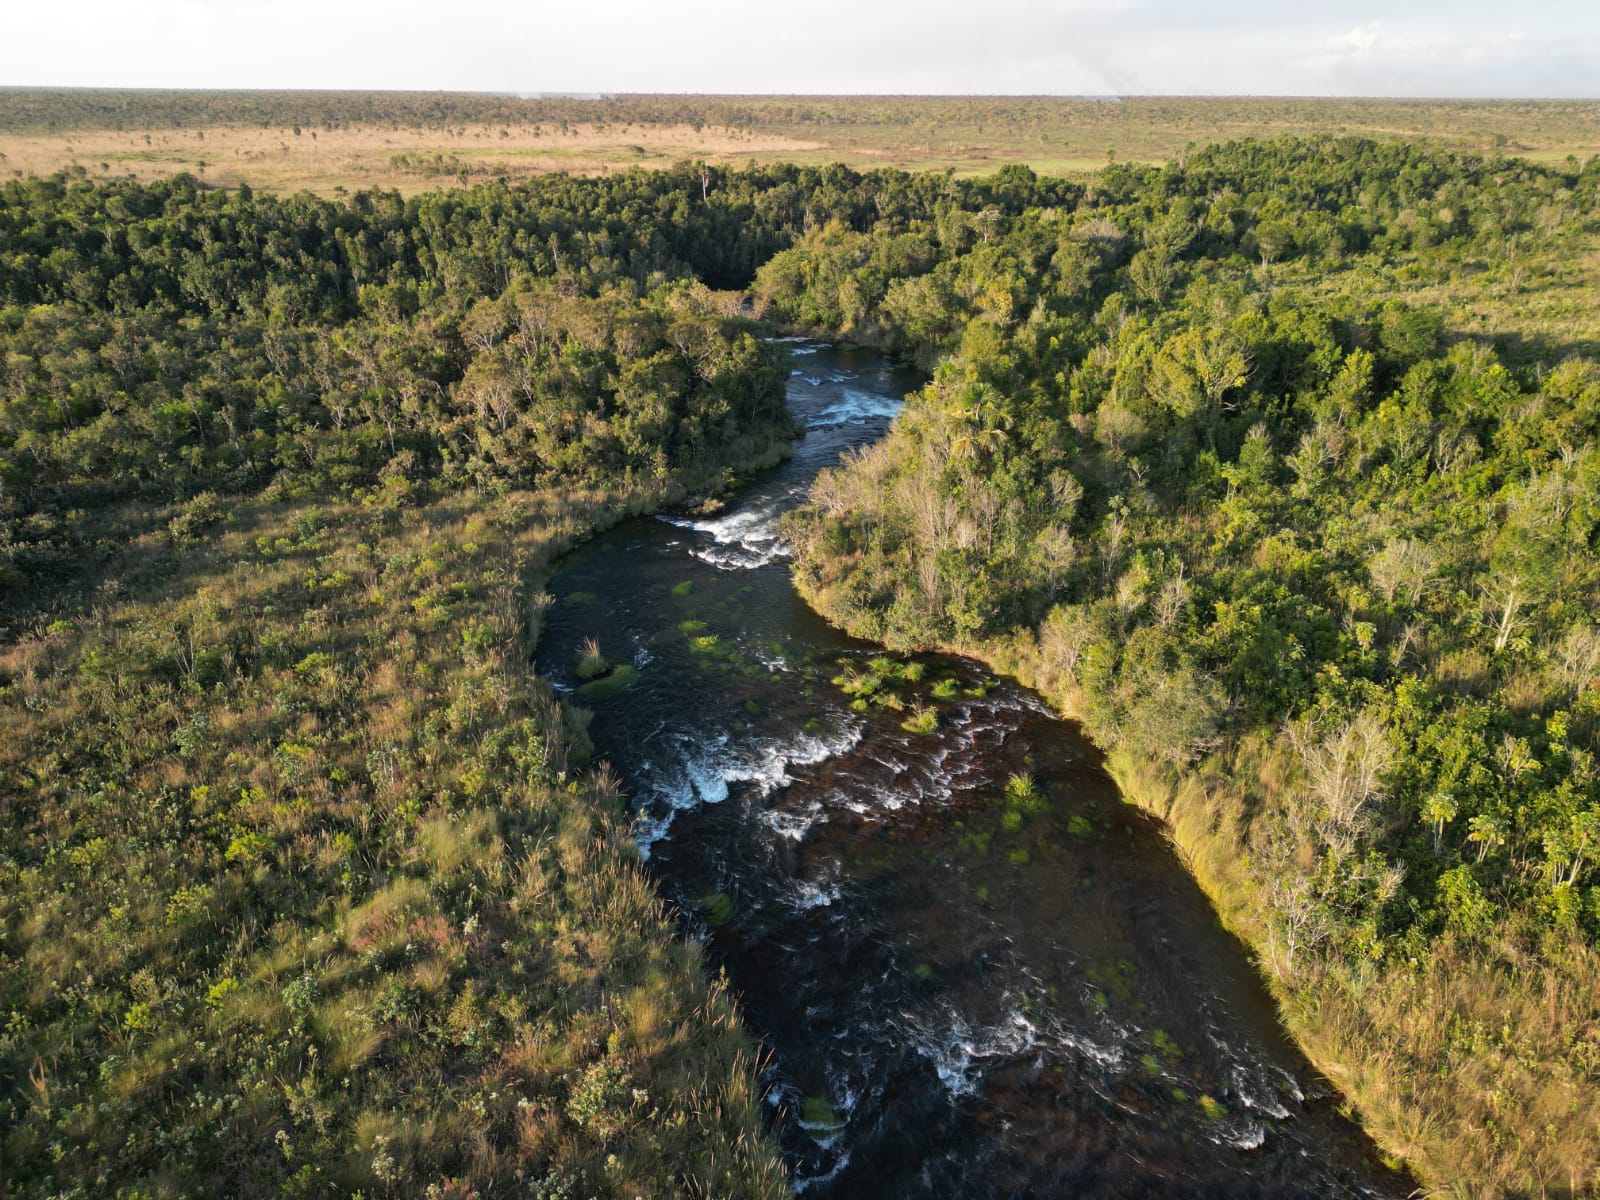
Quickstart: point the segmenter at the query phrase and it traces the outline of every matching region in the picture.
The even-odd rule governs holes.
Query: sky
[[[1256,0],[818,0],[786,5],[743,0],[230,0],[3,0],[0,84],[42,86],[415,89],[522,92],[604,92],[1132,95],[1147,94],[1600,97],[1600,4],[1593,0],[1389,0],[1387,4]]]

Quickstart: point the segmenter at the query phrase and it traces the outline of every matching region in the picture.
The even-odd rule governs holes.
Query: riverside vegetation
[[[184,177],[148,184],[26,179],[0,192],[0,579],[8,628],[0,665],[0,1155],[16,1195],[778,1195],[785,1189],[732,1003],[658,908],[628,846],[614,782],[586,768],[584,726],[526,668],[550,556],[617,516],[708,491],[779,454],[790,435],[781,351],[757,339],[727,289],[746,288],[783,325],[866,340],[940,366],[889,439],[822,483],[791,525],[801,582],[830,614],[895,646],[936,641],[985,655],[1065,704],[1110,752],[1127,794],[1162,814],[1225,915],[1259,952],[1295,1030],[1390,1151],[1461,1192],[1591,1190],[1600,1134],[1596,855],[1596,432],[1600,400],[1589,292],[1600,164],[1562,168],[1360,141],[1290,141],[1204,150],[1167,169],[1119,167],[1078,183],[1011,168],[983,179],[779,166],[550,178],[415,197],[222,195]]]
[[[761,268],[755,289],[782,317],[941,361],[888,438],[816,484],[811,507],[790,518],[801,588],[848,629],[898,647],[940,644],[981,656],[1041,688],[1105,747],[1124,794],[1161,817],[1229,923],[1255,948],[1298,1037],[1349,1096],[1376,1137],[1431,1184],[1464,1194],[1590,1194],[1600,1180],[1600,625],[1600,329],[1591,306],[1536,317],[1540,274],[1596,253],[1600,162],[1565,172],[1356,141],[1284,142],[1203,150],[1181,166],[1110,170],[1082,191],[1011,175],[1016,190],[932,230],[820,230]],[[1438,288],[1488,305],[1499,333],[1479,333],[1470,312],[1408,304],[1406,293]]]
[[[560,705],[526,666],[541,604],[537,578],[551,556],[600,525],[776,459],[792,434],[779,352],[752,337],[660,239],[703,238],[722,205],[686,210],[689,181],[659,176],[612,189],[569,184],[412,204],[366,195],[343,204],[208,194],[183,178],[151,187],[15,182],[0,196],[4,602],[9,627],[0,668],[0,1192],[9,1196],[412,1195],[785,1195],[783,1169],[763,1136],[751,1049],[722,986],[673,930],[637,865],[613,779],[587,771],[583,714]]]

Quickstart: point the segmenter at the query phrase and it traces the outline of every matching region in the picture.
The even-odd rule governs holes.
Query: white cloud
[[[1367,55],[1380,48],[1384,38],[1382,22],[1374,20],[1356,27],[1333,39],[1333,48],[1337,51],[1358,55]]]
[[[486,0],[318,0],[18,0],[0,41],[0,82],[19,85],[404,88],[520,91],[821,92],[1497,95],[1595,95],[1600,92],[1600,6],[1525,5],[1507,15],[1496,0],[1412,0],[1377,12],[1371,3],[1284,7],[1279,0],[1223,0],[1203,8],[1187,0],[814,0],[799,9],[730,0]]]

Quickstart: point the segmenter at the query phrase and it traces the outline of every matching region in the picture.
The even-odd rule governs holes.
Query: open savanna
[[[53,601],[68,616],[0,643],[0,811],[10,832],[0,860],[0,1008],[13,1014],[0,1039],[0,1194],[107,1195],[480,1195],[658,1195],[679,1187],[691,1194],[779,1197],[783,1170],[762,1138],[749,1039],[724,988],[704,970],[698,943],[672,938],[673,923],[637,865],[611,776],[583,769],[584,717],[564,709],[526,666],[548,561],[577,538],[647,501],[617,492],[571,490],[459,496],[405,508],[263,504],[237,506],[203,541],[145,536],[98,589]],[[30,1081],[25,1093],[11,1084],[21,1061]]]
[[[593,175],[634,166],[659,167],[689,158],[720,164],[760,159],[793,159],[813,156],[820,144],[734,129],[694,129],[690,125],[474,125],[397,129],[367,123],[336,128],[220,126],[182,129],[98,130],[0,135],[0,164],[12,175],[46,175],[81,168],[94,179],[131,177],[144,182],[185,171],[216,187],[237,188],[241,183],[271,191],[385,188],[406,193],[503,177],[513,180],[556,171]]]
[[[836,97],[638,96],[525,99],[487,94],[371,92],[160,92],[8,89],[0,92],[0,172],[43,175],[81,167],[90,178],[152,178],[185,170],[217,186],[250,186],[283,191],[379,186],[409,192],[480,178],[519,178],[550,171],[594,174],[696,158],[715,163],[790,161],[982,173],[1014,161],[1051,174],[1089,172],[1111,161],[1159,163],[1179,158],[1193,146],[1239,138],[1326,134],[1432,141],[1452,149],[1553,161],[1600,154],[1600,103],[1585,101],[1502,101],[1261,98]]]

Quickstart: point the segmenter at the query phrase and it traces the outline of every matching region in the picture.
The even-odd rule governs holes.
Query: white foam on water
[[[826,1149],[833,1147],[843,1135],[845,1127],[842,1122],[838,1125],[824,1125],[809,1123],[802,1119],[795,1121],[819,1147]],[[837,1173],[838,1163],[829,1174]]]
[[[1018,724],[1012,718],[1019,706],[981,703],[961,706],[942,715],[938,746],[930,751],[910,748],[918,737],[891,729],[885,730],[883,743],[865,756],[868,762],[883,770],[880,778],[857,778],[850,787],[838,789],[830,799],[834,806],[868,818],[880,818],[911,806],[947,804],[960,794],[1000,785],[983,755],[975,753],[983,739],[1003,740]]]
[[[678,527],[690,529],[709,536],[712,544],[699,543],[690,549],[694,557],[722,569],[750,569],[766,565],[787,554],[788,548],[779,532],[778,523],[791,498],[786,494],[711,518],[697,519],[664,516],[659,519]]]
[[[754,762],[744,768],[735,778],[762,782],[764,795],[793,781],[787,768],[816,765],[851,749],[860,742],[863,735],[863,725],[852,723],[833,734],[824,736],[802,732],[786,743],[764,743],[756,749]]]
[[[1246,1151],[1252,1151],[1260,1148],[1266,1140],[1266,1130],[1264,1126],[1258,1123],[1245,1123],[1242,1127],[1226,1139],[1226,1143],[1239,1150]]]
[[[804,1095],[793,1083],[777,1080],[772,1083],[765,1095],[766,1104],[775,1110],[787,1107],[795,1127],[803,1131],[816,1148],[829,1153],[819,1162],[800,1162],[791,1176],[791,1190],[796,1196],[831,1183],[850,1161],[850,1151],[838,1145],[844,1132],[843,1128],[809,1124],[800,1117],[804,1102]],[[836,1105],[834,1112],[842,1117],[846,1110]],[[813,1174],[804,1173],[825,1165],[826,1169]]]
[[[1246,1107],[1277,1120],[1285,1120],[1291,1116],[1290,1110],[1278,1100],[1277,1096],[1270,1092],[1263,1094],[1256,1092],[1252,1086],[1253,1082],[1244,1070],[1236,1066],[1231,1073],[1231,1082],[1233,1090]]]
[[[1124,1048],[1120,1045],[1103,1045],[1079,1033],[1061,1031],[1053,1034],[1053,1040],[1068,1048],[1081,1057],[1091,1060],[1104,1070],[1111,1071],[1120,1070],[1125,1060]]]
[[[793,783],[789,768],[814,765],[852,748],[862,738],[862,726],[854,723],[827,737],[804,733],[784,742],[767,741],[731,748],[727,733],[695,747],[662,776],[656,776],[643,794],[643,802],[634,821],[634,838],[643,859],[649,859],[653,845],[666,836],[677,813],[728,799],[731,783],[754,783],[762,796]]]
[[[763,821],[779,836],[796,843],[801,842],[818,823],[826,821],[826,816],[820,803],[812,801],[803,808],[769,808],[762,815]]]
[[[774,1108],[788,1106],[792,1121],[818,1149],[828,1153],[821,1163],[804,1162],[791,1178],[791,1186],[794,1193],[799,1194],[830,1184],[850,1162],[851,1150],[842,1145],[849,1119],[859,1099],[859,1094],[847,1086],[840,1086],[832,1077],[834,1073],[829,1071],[831,1090],[838,1090],[838,1099],[828,1098],[838,1124],[819,1124],[806,1121],[803,1116],[805,1096],[792,1082],[775,1082],[766,1093],[767,1103]],[[814,1169],[824,1164],[827,1168],[814,1174],[802,1174],[802,1170]]]
[[[872,420],[893,418],[902,409],[903,401],[883,395],[846,387],[843,398],[828,405],[807,420],[808,429],[822,429],[848,425],[864,424]]]
[[[821,883],[798,880],[789,900],[798,912],[808,912],[818,908],[830,906],[842,896],[841,886],[837,880]]]
[[[1302,1102],[1304,1097],[1293,1075],[1274,1063],[1257,1059],[1246,1050],[1234,1047],[1214,1025],[1207,1028],[1208,1039],[1227,1063],[1230,1090],[1249,1109],[1278,1121],[1286,1120],[1293,1114],[1280,1098],[1286,1094],[1296,1103]]]
[[[812,1189],[821,1187],[830,1183],[843,1171],[850,1161],[850,1151],[841,1151],[830,1169],[825,1173],[805,1178],[793,1179],[792,1186],[795,1193],[802,1194]]]
[[[665,837],[671,826],[673,814],[671,810],[654,816],[641,809],[634,817],[632,824],[632,832],[635,843],[643,860],[649,859],[653,845]]]
[[[834,806],[864,817],[877,817],[898,811],[909,804],[920,803],[923,797],[914,780],[904,774],[893,763],[877,760],[896,771],[895,777],[889,784],[879,784],[864,780],[855,781],[855,786],[848,789],[840,788],[832,790],[828,798]]]
[[[988,1062],[1015,1057],[1032,1049],[1038,1044],[1039,1031],[1020,1009],[1011,1009],[1001,1021],[992,1025],[974,1027],[958,1012],[948,1009],[939,1015],[936,1028],[931,1029],[914,1018],[908,1021],[912,1031],[914,1048],[931,1062],[943,1086],[953,1098],[976,1093],[985,1066]]]
[[[634,839],[642,858],[647,860],[654,844],[666,836],[677,813],[726,800],[729,793],[728,781],[718,768],[717,759],[728,737],[725,735],[699,748],[699,753],[683,758],[666,777],[654,777],[634,821]]]

